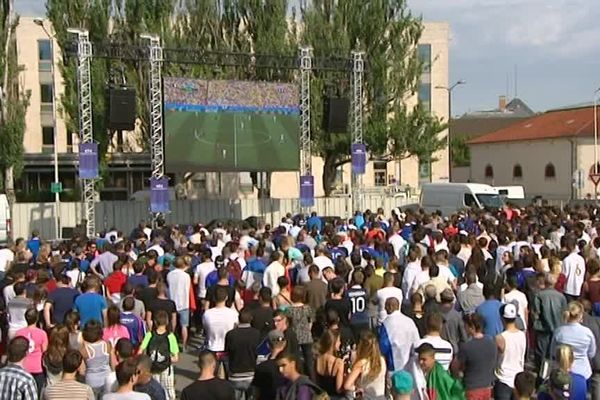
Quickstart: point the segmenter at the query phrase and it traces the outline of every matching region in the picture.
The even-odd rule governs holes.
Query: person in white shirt
[[[280,290],[279,286],[277,283],[278,278],[285,275],[285,266],[282,264],[283,260],[283,253],[280,251],[275,251],[271,257],[272,262],[267,266],[264,272],[263,281],[263,286],[271,288],[273,298],[278,295]]]
[[[386,300],[385,309],[388,315],[384,320],[379,330],[379,342],[382,355],[385,358],[388,372],[392,372],[405,369],[414,351],[414,344],[418,342],[419,338],[418,330],[413,320],[403,314],[399,311],[400,303],[397,298],[391,297]]]
[[[440,333],[443,326],[443,316],[439,313],[436,312],[426,315],[426,328],[427,332],[425,336],[414,344],[415,349],[425,343],[430,343],[435,349],[435,360],[447,371],[453,358],[453,348],[451,343],[441,338]]]
[[[323,245],[319,245],[315,250],[316,255],[313,260],[313,263],[318,266],[320,271],[322,272],[324,268],[329,267],[334,267],[332,260],[326,254],[328,253]]]
[[[4,276],[5,274],[7,269],[11,264],[14,261],[15,255],[13,251],[10,247],[6,247],[1,249],[0,250],[0,281]]]
[[[203,319],[203,325],[206,337],[206,341],[207,349],[213,352],[223,352],[225,349],[225,335],[234,328],[238,321],[238,312],[234,309],[226,306],[226,302],[228,295],[228,290],[224,287],[217,287],[215,291],[215,307],[209,309],[204,312]]]
[[[191,283],[190,275],[186,271],[190,266],[190,260],[189,256],[181,256],[176,258],[175,263],[175,269],[168,273],[167,277],[167,281],[169,289],[169,297],[175,304],[179,319],[179,325],[181,326],[182,338],[182,344],[185,350],[188,337],[189,315],[189,306]]]
[[[404,301],[409,302],[413,293],[412,289],[415,282],[416,276],[420,274],[422,270],[419,258],[418,259],[419,250],[413,247],[409,250],[408,255],[408,263],[405,269],[402,280],[401,288],[404,295]]]
[[[428,256],[426,256],[421,259],[421,272],[417,274],[414,279],[413,284],[411,288],[411,295],[419,290],[422,285],[430,281],[431,278],[429,273],[429,269],[433,264],[433,260]]]
[[[457,281],[455,276],[450,269],[449,264],[449,254],[447,250],[438,250],[435,254],[435,262],[439,269],[440,270],[439,275],[446,279],[451,288],[456,289]]]
[[[528,319],[528,302],[527,297],[524,293],[517,289],[518,285],[517,277],[513,274],[509,274],[506,278],[505,294],[503,299],[505,304],[513,304],[517,306],[517,315],[521,318],[524,325],[523,330],[527,331]]]
[[[161,243],[161,239],[157,237],[152,241],[153,245],[147,249],[147,251],[151,251],[152,250],[156,251],[156,252],[158,256],[159,257],[163,256],[165,252],[164,251],[160,244]]]
[[[378,307],[378,322],[380,326],[387,316],[387,312],[385,308],[386,302],[388,298],[394,298],[398,300],[399,304],[402,304],[403,300],[403,295],[402,290],[394,286],[394,280],[395,276],[390,272],[385,272],[383,278],[383,287],[377,291],[376,295]]]
[[[572,237],[567,237],[565,245],[570,254],[563,260],[562,267],[562,271],[567,280],[564,290],[564,293],[569,301],[575,301],[580,295],[586,272],[585,259],[576,252],[577,247],[575,239]]]
[[[207,287],[206,289],[206,279],[209,274],[216,269],[214,262],[212,260],[211,254],[209,250],[204,250],[201,254],[201,263],[197,265],[195,270],[193,283],[198,286],[198,291],[197,295],[199,299],[204,299],[206,296]]]
[[[399,228],[397,223],[395,223],[394,226],[394,233],[389,237],[388,241],[389,243],[392,247],[394,251],[394,253],[398,259],[402,259],[401,254],[401,253],[406,245],[406,242],[399,233]]]

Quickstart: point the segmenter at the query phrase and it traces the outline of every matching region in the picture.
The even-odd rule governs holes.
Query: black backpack
[[[169,340],[169,333],[157,334],[156,332],[152,332],[146,351],[146,353],[152,361],[151,373],[155,374],[163,372],[171,366],[171,356]]]

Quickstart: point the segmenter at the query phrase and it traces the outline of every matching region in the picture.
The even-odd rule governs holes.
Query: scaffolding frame
[[[91,143],[94,141],[93,134],[92,111],[91,74],[92,45],[89,39],[89,32],[86,30],[74,29],[68,29],[68,32],[77,35],[77,75],[79,107],[79,126],[81,143]],[[82,201],[84,209],[84,215],[87,237],[93,237],[95,234],[95,179],[83,179]]]
[[[352,52],[352,87],[351,110],[351,139],[352,144],[363,144],[363,87],[364,65],[364,52],[356,50]],[[363,183],[362,174],[358,174],[352,173],[352,199],[353,213],[359,210],[363,210]]]

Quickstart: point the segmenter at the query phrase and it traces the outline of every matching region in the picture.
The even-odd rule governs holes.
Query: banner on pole
[[[151,192],[150,195],[150,211],[153,213],[166,213],[170,211],[168,184],[168,177],[163,177],[161,178],[151,178],[150,181]]]
[[[79,143],[79,179],[95,179],[99,177],[98,164],[98,147],[97,143]]]
[[[354,143],[351,147],[351,152],[352,174],[365,174],[366,168],[366,146],[361,143]]]
[[[301,207],[312,207],[315,205],[314,190],[314,176],[309,175],[305,175],[300,177],[300,203]]]

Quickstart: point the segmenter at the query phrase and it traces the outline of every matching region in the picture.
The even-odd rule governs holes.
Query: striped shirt
[[[0,399],[5,400],[38,400],[36,383],[31,375],[20,366],[16,364],[10,364],[0,370]]]
[[[91,387],[85,384],[72,380],[62,380],[54,385],[50,386],[45,389],[43,399],[46,400],[72,400],[76,399],[85,400],[93,400],[95,399],[93,391]]]

